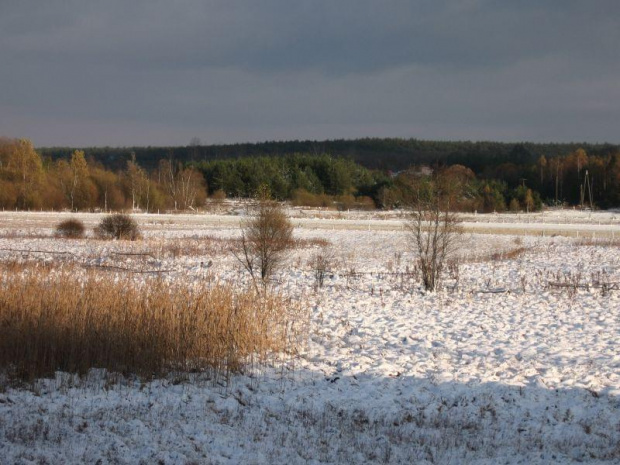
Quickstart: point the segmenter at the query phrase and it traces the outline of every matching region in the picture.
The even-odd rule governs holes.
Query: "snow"
[[[576,279],[589,283],[602,274],[609,282],[620,282],[620,247],[602,243],[585,245],[567,237],[464,234],[461,242],[459,279],[448,279],[441,292],[425,293],[403,273],[412,260],[400,221],[356,213],[354,219],[307,219],[295,231],[296,237],[329,239],[335,263],[322,288],[316,290],[308,262],[318,247],[296,250],[278,281],[282,291],[307,300],[311,315],[308,338],[298,355],[287,359],[284,366],[266,367],[234,376],[227,385],[198,374],[181,374],[149,382],[121,378],[95,369],[81,381],[63,373],[25,389],[6,385],[0,396],[0,463],[173,463],[254,464],[383,463],[474,464],[620,463],[620,291],[603,292],[597,287],[570,289],[548,287],[549,281]],[[60,260],[57,254],[14,252],[18,249],[74,253],[61,259],[103,263],[123,261],[129,266],[142,266],[139,259],[112,255],[123,243],[57,240],[45,237],[59,217],[44,213],[28,214],[1,214],[0,260]],[[226,239],[237,235],[236,217],[221,215],[139,215],[147,240],[133,246],[145,249],[165,241],[183,244],[209,236]],[[204,280],[202,262],[213,261],[209,271],[223,279],[238,280],[240,275],[236,261],[222,250],[207,256],[158,256],[158,267],[174,270],[170,279]],[[569,234],[560,221],[579,223],[580,232],[594,231],[600,221],[608,233],[619,225],[613,213],[566,213],[551,224]],[[492,252],[524,249],[512,259],[486,260]],[[522,216],[517,224],[528,229],[542,224],[539,216]],[[506,225],[492,215],[477,215],[477,224]],[[80,215],[91,225],[98,217]]]
[[[461,214],[464,229],[468,232],[506,234],[546,234],[575,235],[579,234],[620,237],[620,212],[611,211],[597,212],[577,210],[548,210],[529,214],[519,213],[487,214]],[[406,213],[402,211],[372,212],[342,212],[293,208],[287,210],[295,226],[303,229],[386,230],[401,231]],[[231,202],[224,210],[206,214],[149,214],[139,213],[134,215],[144,231],[158,231],[164,228],[170,233],[174,231],[178,234],[189,233],[197,229],[206,230],[236,229],[246,213],[244,202]],[[79,216],[89,228],[95,226],[104,215],[100,214],[81,214],[45,212],[0,212],[0,229],[16,230],[24,234],[50,233],[55,225],[62,219]]]

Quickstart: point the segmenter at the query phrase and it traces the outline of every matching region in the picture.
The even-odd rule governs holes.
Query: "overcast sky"
[[[221,0],[94,0],[0,0],[0,136],[31,138],[37,146],[66,145],[77,146],[186,145],[196,136],[205,144],[271,140],[377,137],[414,137],[423,139],[466,140],[620,142],[620,0],[374,0]]]

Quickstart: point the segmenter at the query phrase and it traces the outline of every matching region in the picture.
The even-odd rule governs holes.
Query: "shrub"
[[[315,280],[315,288],[323,288],[325,277],[331,271],[332,263],[334,258],[332,250],[331,250],[326,247],[322,247],[322,249],[314,254],[311,258],[309,263],[313,271]]]
[[[217,190],[211,194],[210,198],[215,201],[222,201],[226,199],[226,193],[221,189],[219,189]]]
[[[311,193],[304,189],[298,189],[293,192],[292,201],[293,206],[301,206],[317,208],[322,207],[326,208],[332,206],[333,202],[329,195],[323,194],[315,194]]]
[[[338,211],[345,211],[354,208],[356,199],[352,194],[344,194],[336,197],[336,203]]]
[[[238,245],[231,250],[233,254],[251,276],[254,285],[258,290],[258,280],[260,280],[264,288],[267,284],[268,279],[281,267],[285,260],[288,252],[294,244],[292,232],[293,227],[281,205],[274,201],[269,199],[268,194],[263,194],[259,199],[251,214],[250,218],[241,223],[241,239]]]
[[[377,208],[375,203],[373,199],[371,197],[367,196],[357,196],[356,199],[355,208],[361,210],[374,210]]]
[[[131,216],[123,214],[115,214],[104,217],[95,229],[96,236],[102,239],[135,240],[140,239],[141,235],[137,224]]]
[[[70,219],[63,221],[56,226],[55,233],[56,236],[64,238],[83,238],[85,234],[85,227],[83,222],[79,220],[75,219]]]

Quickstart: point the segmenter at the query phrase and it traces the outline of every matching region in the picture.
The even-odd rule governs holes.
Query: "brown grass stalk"
[[[524,255],[529,249],[525,247],[520,247],[516,248],[510,249],[491,253],[486,255],[472,256],[468,256],[463,258],[463,262],[471,263],[494,262],[508,260],[513,260],[518,258]]]
[[[34,267],[20,269],[0,269],[0,369],[10,377],[31,380],[61,371],[84,374],[91,368],[104,368],[111,371],[148,377],[163,375],[172,371],[214,370],[218,374],[237,371],[250,364],[257,365],[267,362],[271,353],[292,350],[290,329],[292,320],[301,307],[276,294],[258,294],[252,291],[235,292],[230,284],[219,286],[171,284],[161,279],[148,277],[140,279],[106,273],[87,272],[78,277],[69,270]]]
[[[581,247],[593,246],[598,247],[620,247],[620,238],[601,237],[603,238],[582,238],[575,240],[574,245]]]

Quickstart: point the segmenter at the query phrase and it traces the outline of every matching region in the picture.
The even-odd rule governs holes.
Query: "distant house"
[[[416,177],[428,176],[432,174],[434,170],[430,166],[426,165],[420,165],[418,166],[413,166],[405,170],[395,171],[388,171],[388,175],[392,178],[395,178],[402,174],[407,174],[411,176]]]

